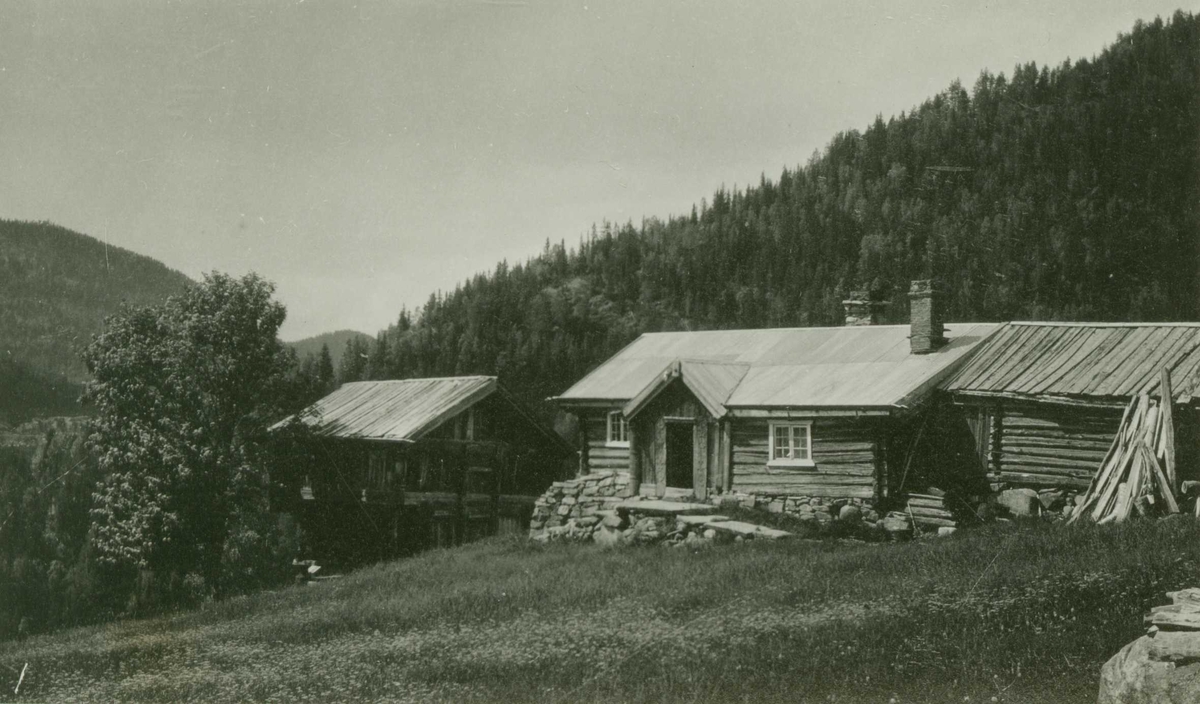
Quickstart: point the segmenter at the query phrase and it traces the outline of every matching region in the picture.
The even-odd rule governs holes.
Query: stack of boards
[[[920,530],[935,530],[940,527],[955,527],[957,524],[945,503],[945,496],[938,494],[928,494],[908,493],[907,502],[903,511],[899,512],[911,520],[914,525]]]
[[[1162,373],[1160,401],[1156,402],[1145,393],[1133,398],[1126,409],[1118,433],[1070,522],[1076,521],[1082,516],[1099,524],[1124,521],[1132,515],[1151,516],[1179,513],[1179,508],[1175,496],[1178,487],[1175,459],[1175,445],[1170,376],[1165,368]]]

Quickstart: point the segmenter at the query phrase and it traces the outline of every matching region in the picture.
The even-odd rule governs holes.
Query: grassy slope
[[[605,551],[589,546],[536,546],[517,539],[495,539],[360,571],[342,580],[233,600],[193,613],[77,630],[0,646],[0,667],[31,663],[21,696],[39,700],[274,701],[757,701],[928,701],[1094,702],[1099,665],[1141,630],[1141,616],[1168,589],[1200,584],[1200,524],[1188,519],[1102,529],[999,525],[942,540],[893,545],[802,542],[720,546],[699,551],[656,548]],[[11,697],[13,674],[4,674],[0,697]]]

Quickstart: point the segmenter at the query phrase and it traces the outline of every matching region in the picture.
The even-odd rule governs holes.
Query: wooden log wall
[[[731,429],[732,453],[732,490],[749,493],[802,495],[837,498],[872,498],[875,493],[876,482],[875,427],[859,419],[817,418],[812,421],[812,454],[815,466],[810,468],[795,468],[769,467],[769,420],[739,419],[734,421]]]
[[[1000,470],[991,474],[993,481],[1031,488],[1058,488],[1085,490],[1098,469],[1120,425],[1121,410],[1113,408],[1093,408],[1009,403],[1004,405],[999,415],[1001,419],[993,430],[999,433],[999,461],[993,464]]]
[[[586,426],[587,449],[586,458],[586,473],[617,471],[622,472],[629,472],[629,449],[625,447],[608,447],[607,442],[607,411],[600,410],[585,415],[581,420]]]

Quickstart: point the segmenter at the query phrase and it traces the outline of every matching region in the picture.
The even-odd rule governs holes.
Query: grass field
[[[0,700],[43,701],[615,701],[964,702],[1094,702],[1099,665],[1142,631],[1141,616],[1170,589],[1200,584],[1200,522],[1180,519],[1107,528],[1000,524],[943,539],[900,544],[800,541],[716,546],[695,551],[654,547],[607,551],[590,546],[537,546],[518,539],[496,539],[362,570],[339,580],[236,599],[178,615],[68,631],[0,646]],[[16,673],[25,661],[30,665],[19,695],[13,696]]]

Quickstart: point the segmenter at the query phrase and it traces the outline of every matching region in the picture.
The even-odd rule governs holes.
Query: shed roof
[[[918,356],[910,352],[908,325],[646,333],[556,398],[566,405],[603,402],[621,406],[641,393],[675,361],[710,362],[745,366],[746,374],[734,384],[724,405],[729,408],[877,408],[902,406],[934,385],[968,355],[998,325],[990,323],[947,324],[948,344],[932,353]]]
[[[941,387],[951,391],[1045,399],[1111,400],[1123,402],[1140,393],[1157,394],[1162,368],[1171,370],[1173,397],[1180,402],[1190,402],[1200,384],[1200,323],[1089,323],[1013,322],[1005,325],[986,341],[972,359],[944,382]]]
[[[457,377],[350,382],[308,407],[297,416],[312,427],[317,435],[328,437],[411,442],[500,389],[497,378],[488,376]],[[284,426],[285,420],[275,425],[272,429]]]

